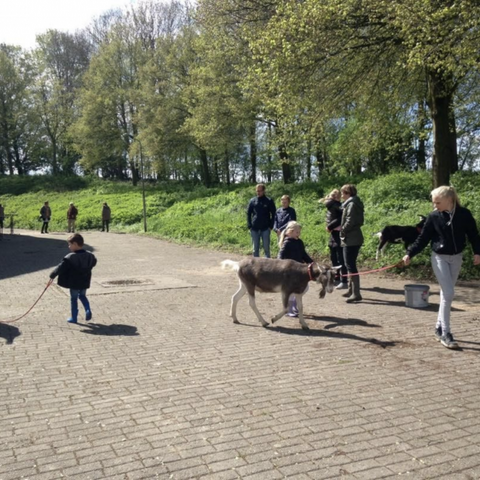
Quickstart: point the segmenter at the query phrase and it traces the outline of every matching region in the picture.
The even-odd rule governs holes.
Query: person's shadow
[[[94,335],[111,336],[137,336],[139,335],[137,327],[123,324],[114,324],[108,325],[93,323],[82,323],[81,326],[86,328],[79,330],[83,333]]]
[[[21,334],[20,330],[16,327],[15,326],[3,323],[0,322],[0,338],[4,338],[6,340],[6,344],[13,344],[15,338],[21,335]]]

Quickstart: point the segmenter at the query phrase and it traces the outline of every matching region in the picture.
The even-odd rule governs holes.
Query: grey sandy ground
[[[149,238],[91,232],[85,237],[99,259],[90,296],[94,317],[91,323],[67,324],[69,301],[65,291],[52,286],[30,316],[9,326],[0,323],[0,479],[153,479],[312,479],[335,478],[368,479],[405,477],[417,479],[480,479],[480,330],[477,288],[461,287],[452,320],[460,351],[445,350],[433,337],[439,287],[432,285],[431,307],[423,311],[404,307],[403,281],[371,276],[363,278],[364,303],[347,306],[337,291],[321,301],[313,284],[304,301],[311,333],[302,332],[296,319],[285,318],[269,329],[261,328],[244,298],[239,305],[240,325],[234,325],[228,315],[230,299],[238,285],[234,273],[220,270],[219,263],[232,255],[179,246]],[[66,234],[41,235],[23,231],[0,242],[0,320],[12,318],[27,310],[42,290],[54,265],[67,253]],[[259,295],[257,305],[267,318],[280,308],[278,295]]]

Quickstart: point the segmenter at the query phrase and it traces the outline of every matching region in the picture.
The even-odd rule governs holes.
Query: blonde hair
[[[334,199],[338,199],[340,196],[340,190],[338,189],[334,189],[327,195],[323,198],[318,201],[321,203],[326,203],[330,200]]]
[[[457,206],[461,206],[458,195],[456,191],[453,187],[449,186],[441,186],[431,191],[431,196],[432,200],[435,198],[449,198],[453,203],[454,208]]]
[[[301,230],[302,228],[301,224],[295,221],[290,221],[282,232],[278,243],[280,249],[282,247],[287,233],[288,232],[296,230]]]
[[[291,200],[290,196],[285,194],[285,196],[284,194],[281,198],[281,200],[285,199],[288,200],[289,204],[291,201]]]

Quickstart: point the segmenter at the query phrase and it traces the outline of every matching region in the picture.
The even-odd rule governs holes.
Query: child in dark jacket
[[[78,298],[85,307],[86,321],[92,320],[92,313],[89,302],[86,296],[86,291],[90,286],[93,267],[97,264],[97,258],[91,253],[83,249],[84,241],[83,237],[79,234],[73,234],[68,239],[68,246],[71,252],[65,256],[61,263],[50,273],[50,278],[53,279],[58,276],[58,285],[62,287],[70,289],[71,305],[71,317],[66,321],[70,323],[77,323],[78,317]]]
[[[341,266],[341,271],[337,271],[338,279],[338,284],[336,288],[338,290],[347,288],[347,268],[346,268],[343,256],[343,249],[341,245],[340,235],[342,216],[342,208],[340,200],[341,197],[340,190],[335,189],[318,202],[324,203],[327,209],[326,220],[326,229],[330,234],[329,242],[330,258],[333,266]]]
[[[279,259],[290,259],[302,263],[313,263],[313,261],[306,251],[303,241],[299,238],[301,233],[301,225],[295,221],[290,221],[280,236],[279,245],[280,250],[278,256]],[[298,310],[296,304],[296,299],[294,295],[290,295],[287,316],[296,317],[298,316]],[[306,291],[308,290],[308,285]]]

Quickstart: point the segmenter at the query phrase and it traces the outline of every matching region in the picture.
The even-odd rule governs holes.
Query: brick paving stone
[[[238,305],[239,326],[228,318],[230,299],[237,288],[235,274],[219,269],[220,260],[239,256],[172,244],[147,237],[86,232],[85,237],[99,260],[90,292],[94,320],[68,326],[68,295],[57,286],[51,287],[30,315],[10,327],[0,323],[0,368],[2,383],[0,402],[4,408],[0,421],[0,480],[46,480],[64,477],[134,480],[141,478],[227,480],[374,478],[477,478],[480,465],[480,292],[475,284],[461,283],[452,314],[452,328],[462,350],[449,352],[433,339],[439,289],[431,283],[430,307],[421,310],[404,307],[403,279],[391,276],[362,278],[364,302],[354,306],[346,304],[336,291],[321,301],[313,284],[305,299],[305,313],[311,332],[303,332],[295,319],[282,318],[275,327],[261,328],[245,298]],[[64,232],[47,235],[23,231],[0,243],[0,321],[25,312],[43,289],[50,271],[66,253]],[[129,289],[110,291],[101,285],[101,279],[141,279],[147,277],[158,283],[151,289]],[[268,294],[257,296],[258,308],[267,316],[280,308],[279,295]]]

